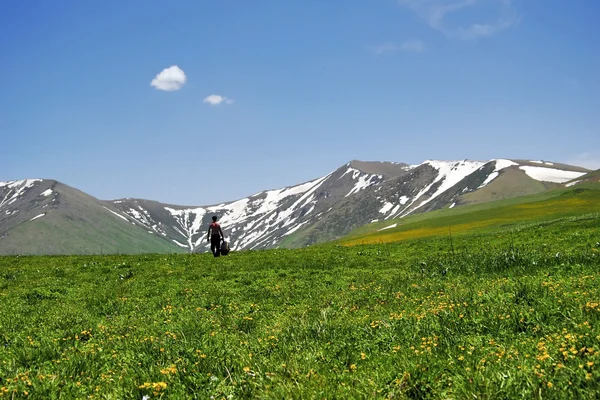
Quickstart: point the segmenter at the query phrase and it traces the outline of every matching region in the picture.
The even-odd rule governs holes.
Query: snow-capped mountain
[[[568,166],[558,166],[545,162],[514,161],[499,159],[487,161],[444,161],[428,160],[419,165],[410,165],[399,163],[370,163],[353,161],[320,178],[295,186],[261,192],[229,203],[199,207],[180,207],[134,199],[114,200],[113,205],[127,216],[160,235],[167,237],[186,251],[199,251],[207,249],[206,230],[212,214],[218,216],[233,249],[258,249],[282,246],[302,246],[340,237],[356,227],[376,220],[395,218],[439,208],[464,204],[475,200],[464,200],[463,195],[477,191],[491,184],[508,169],[538,183],[545,182],[544,189],[585,174],[585,170]]]
[[[180,251],[205,251],[209,248],[206,241],[207,227],[212,216],[217,215],[233,250],[281,247],[299,247],[340,237],[356,227],[378,220],[399,218],[416,213],[538,192],[559,186],[582,176],[590,171],[583,168],[541,161],[495,159],[487,161],[450,161],[428,160],[418,165],[409,165],[401,163],[352,161],[322,177],[295,186],[263,191],[242,199],[216,205],[189,207],[165,204],[154,201],[130,198],[111,201],[101,201],[54,181],[32,180],[0,182],[0,255],[22,226],[40,226],[54,219],[54,226],[63,229],[64,221],[84,220],[96,230],[105,225],[127,225],[129,242],[139,234],[145,246],[156,246],[162,251],[175,245]],[[77,208],[76,218],[68,210]],[[96,233],[97,240],[104,240]]]
[[[233,249],[250,249],[274,247],[282,240],[311,222],[317,220],[341,199],[356,195],[366,188],[383,182],[387,176],[398,176],[411,168],[403,164],[382,163],[385,171],[376,170],[379,163],[372,163],[371,169],[362,170],[352,167],[353,163],[349,163],[345,166],[323,177],[295,186],[261,192],[233,202],[201,207],[185,207],[168,205],[136,199],[127,199],[117,200],[112,203],[124,214],[148,228],[165,237],[171,237],[173,242],[189,251],[194,251],[207,247],[206,232],[209,221],[213,215],[217,215],[230,241]]]

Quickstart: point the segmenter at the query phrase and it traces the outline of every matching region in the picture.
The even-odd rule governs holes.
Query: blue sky
[[[417,164],[427,159],[445,160],[506,158],[541,159],[600,169],[600,54],[598,50],[600,3],[596,0],[363,0],[133,1],[32,1],[4,0],[0,13],[0,75],[4,79],[0,93],[0,181],[39,177],[59,180],[101,199],[137,197],[184,205],[205,205],[237,199],[264,190],[301,183],[325,175],[350,160],[393,161]]]

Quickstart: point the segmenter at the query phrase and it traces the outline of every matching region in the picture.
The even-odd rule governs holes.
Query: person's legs
[[[220,256],[220,235],[212,235],[211,238],[211,250],[215,258]]]

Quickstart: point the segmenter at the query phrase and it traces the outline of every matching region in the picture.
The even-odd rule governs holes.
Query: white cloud
[[[369,48],[374,54],[378,55],[393,54],[399,51],[410,52],[422,52],[425,48],[424,44],[421,40],[417,39],[411,39],[399,44],[389,42],[380,44],[379,45],[369,46]]]
[[[163,70],[152,80],[151,85],[152,86],[159,90],[168,91],[175,91],[180,89],[185,83],[187,78],[183,70],[176,65],[173,65]]]
[[[511,6],[512,0],[398,0],[399,5],[410,9],[424,19],[431,28],[441,32],[447,37],[463,39],[473,39],[481,37],[487,37],[511,27],[516,23],[517,19]],[[479,21],[470,15],[475,7],[479,11],[483,9],[493,16],[485,21]],[[459,14],[462,21],[468,21],[465,25],[451,21]]]
[[[417,39],[412,39],[406,41],[401,44],[400,49],[400,50],[410,52],[420,52],[424,51],[425,47],[423,42],[421,40]]]
[[[219,105],[223,103],[227,104],[231,104],[235,101],[232,99],[230,99],[224,96],[213,94],[208,96],[202,101],[205,103],[209,104],[213,106]]]
[[[369,49],[374,53],[378,55],[389,54],[395,53],[399,50],[399,46],[397,44],[393,43],[385,43],[381,44],[372,46],[369,46]]]

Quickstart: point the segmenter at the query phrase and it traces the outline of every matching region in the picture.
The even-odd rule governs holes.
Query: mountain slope
[[[537,162],[496,159],[487,162],[469,161],[426,161],[418,166],[412,167],[408,173],[385,182],[381,187],[373,187],[363,192],[350,203],[341,203],[325,218],[281,243],[285,246],[296,247],[341,237],[340,232],[348,233],[353,229],[371,223],[421,213],[443,208],[451,208],[459,205],[480,203],[502,198],[512,198],[526,194],[543,192],[549,189],[561,186],[559,182],[584,174],[585,169],[575,167],[560,165],[560,169],[547,166],[540,167]],[[530,176],[530,167],[537,167],[535,177]]]
[[[569,181],[565,184],[566,187],[570,187],[570,186],[588,183],[593,183],[600,182],[600,169],[594,171],[592,171],[578,177]]]
[[[334,243],[346,245],[383,243],[429,237],[444,237],[449,239],[453,236],[465,234],[483,233],[517,225],[522,226],[529,223],[551,222],[558,219],[596,217],[600,211],[600,184],[592,183],[584,187],[555,189],[541,193],[450,209],[442,209],[431,212],[388,221],[384,221],[363,226],[353,231]]]
[[[590,171],[582,168],[542,161],[496,159],[487,161],[460,160],[456,161],[427,160],[417,166],[400,163],[352,161],[324,176],[298,185],[260,192],[245,198],[216,205],[187,207],[148,200],[127,198],[111,201],[101,201],[55,181],[27,180],[0,183],[0,254],[43,252],[47,254],[62,252],[84,253],[115,252],[164,252],[179,251],[198,252],[207,251],[206,230],[212,216],[217,215],[233,250],[281,247],[299,247],[339,238],[358,227],[373,223],[443,209],[544,192],[557,187],[574,184]]]
[[[296,186],[260,192],[246,198],[229,203],[200,207],[185,207],[168,205],[136,199],[124,199],[113,201],[113,205],[130,218],[135,219],[146,227],[160,235],[171,238],[173,242],[190,251],[195,251],[209,247],[205,241],[206,229],[212,215],[217,215],[234,249],[275,247],[281,239],[313,221],[317,220],[342,199],[356,194],[370,186],[381,183],[387,176],[396,176],[404,174],[410,167],[405,164],[387,163],[368,163],[369,172],[364,172],[353,167],[357,162],[353,161],[325,176]]]
[[[22,181],[0,182],[0,254],[82,254],[172,252],[180,250],[165,240],[147,232],[139,224],[127,221],[104,203],[80,191],[53,180],[30,179]]]
[[[212,215],[218,215],[233,249],[256,249],[276,247],[300,247],[340,237],[357,227],[377,220],[395,218],[442,208],[482,202],[540,192],[559,186],[566,180],[583,175],[587,170],[578,167],[558,165],[543,161],[533,161],[496,159],[485,162],[465,160],[453,161],[428,160],[419,165],[412,166],[401,163],[352,161],[325,176],[300,185],[262,192],[230,203],[199,207],[182,207],[135,199],[114,200],[113,205],[124,214],[177,244],[188,251],[205,251],[208,246],[204,239],[206,228]]]

